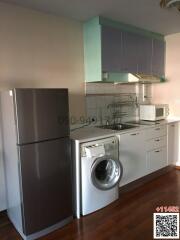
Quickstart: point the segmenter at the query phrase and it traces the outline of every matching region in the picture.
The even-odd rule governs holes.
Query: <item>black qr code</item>
[[[179,239],[179,213],[154,213],[154,239]]]

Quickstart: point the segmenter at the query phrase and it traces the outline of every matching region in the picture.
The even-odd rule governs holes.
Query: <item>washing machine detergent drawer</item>
[[[86,157],[91,157],[100,156],[104,156],[105,154],[105,149],[103,145],[99,145],[101,146],[86,147],[85,146]]]

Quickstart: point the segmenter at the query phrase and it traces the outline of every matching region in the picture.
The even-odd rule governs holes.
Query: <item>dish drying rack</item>
[[[118,94],[117,97],[118,101],[116,101],[116,96],[114,97],[114,101],[107,106],[107,110],[109,110],[114,120],[119,119],[123,118],[121,117],[129,116],[128,112],[124,111],[122,111],[122,109],[124,106],[136,108],[138,107],[138,103],[137,96],[135,93],[130,93],[132,94]]]
[[[138,103],[137,94],[135,93],[120,93],[112,94],[106,93],[108,94],[104,94],[98,93],[100,94],[87,94],[86,96],[94,97],[98,97],[99,95],[99,97],[106,96],[114,97],[114,102],[111,104],[116,105],[117,105],[118,108],[121,105],[133,105]],[[118,98],[118,101],[115,100],[115,98]],[[111,105],[110,103],[109,106]]]
[[[108,105],[107,107],[109,108],[112,107],[117,108],[121,106],[133,106],[138,104],[137,97],[135,93],[133,94],[121,94],[117,95],[118,99],[118,101],[115,100],[115,98],[113,103]],[[116,99],[116,96],[115,97]]]

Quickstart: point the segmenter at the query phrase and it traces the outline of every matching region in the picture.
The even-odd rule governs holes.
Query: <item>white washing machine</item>
[[[119,195],[119,182],[122,176],[123,170],[118,157],[119,153],[118,148],[118,138],[114,137],[103,139],[91,142],[81,144],[80,149],[81,153],[80,172],[81,192],[80,197],[80,207],[81,215],[86,215],[104,207],[118,199]]]

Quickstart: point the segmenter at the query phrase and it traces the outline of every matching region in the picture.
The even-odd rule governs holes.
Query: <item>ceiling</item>
[[[173,9],[160,9],[159,4],[160,0],[0,0],[3,2],[17,4],[29,8],[52,14],[64,16],[74,19],[78,20],[83,21],[87,20],[95,16],[99,15],[115,20],[130,24],[152,31],[161,33],[165,35],[176,33],[180,32],[180,14],[177,10]]]

